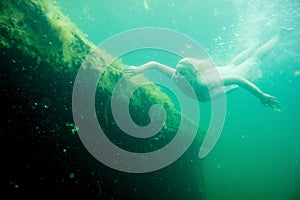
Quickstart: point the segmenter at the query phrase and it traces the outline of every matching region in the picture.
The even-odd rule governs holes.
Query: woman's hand
[[[279,105],[280,103],[277,98],[268,94],[264,93],[261,98],[262,99],[260,99],[262,103],[264,106],[268,106],[274,109],[275,110],[280,111],[280,107]]]
[[[123,72],[127,74],[134,75],[135,75],[141,72],[142,70],[142,68],[141,67],[131,66],[126,66],[125,68],[124,66]]]

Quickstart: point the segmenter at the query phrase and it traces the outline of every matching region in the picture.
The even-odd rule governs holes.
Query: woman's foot
[[[295,30],[294,28],[281,27],[280,32],[279,30],[279,35],[282,36],[284,36],[291,32]]]

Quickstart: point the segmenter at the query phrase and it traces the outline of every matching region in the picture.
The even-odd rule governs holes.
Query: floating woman
[[[240,87],[248,91],[260,100],[263,105],[273,108],[275,110],[280,110],[279,102],[277,98],[264,92],[251,82],[261,77],[261,71],[258,64],[276,44],[280,37],[291,31],[293,29],[281,29],[275,36],[255,50],[250,48],[237,55],[228,65],[216,67],[210,59],[205,59],[201,60],[193,58],[182,58],[177,64],[175,69],[166,65],[153,61],[148,62],[140,66],[128,66],[124,68],[124,73],[135,75],[151,69],[156,69],[173,80],[186,95],[191,97],[190,92],[185,85],[185,82],[188,82],[194,91],[197,97],[197,100],[201,102],[211,101],[211,99],[217,97],[225,91],[226,93],[238,87]],[[218,84],[219,80],[222,84]],[[217,69],[217,75],[215,72]]]

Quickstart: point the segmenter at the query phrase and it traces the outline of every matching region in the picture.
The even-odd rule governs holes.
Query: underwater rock
[[[97,199],[113,198],[118,199],[132,199],[141,198],[146,196],[152,199],[200,199],[202,195],[201,189],[203,180],[200,163],[197,155],[201,141],[201,136],[197,137],[191,148],[178,160],[169,166],[161,170],[145,174],[131,174],[119,172],[109,168],[96,160],[83,146],[77,134],[67,125],[73,121],[72,112],[72,90],[77,71],[88,54],[95,50],[96,46],[87,39],[84,33],[61,12],[59,7],[49,0],[0,0],[0,32],[1,66],[0,70],[1,90],[1,110],[6,117],[1,126],[1,134],[8,147],[17,149],[9,152],[8,159],[3,161],[9,167],[4,180],[7,190],[2,190],[13,196],[25,196],[40,198],[45,195],[56,197],[75,197],[82,196]],[[117,60],[106,70],[97,88],[96,101],[96,106],[99,122],[107,132],[107,137],[123,148],[133,151],[149,151],[159,148],[172,140],[180,122],[181,115],[175,108],[169,97],[153,84],[139,88],[132,97],[130,108],[133,112],[132,117],[135,123],[143,125],[149,122],[148,111],[152,104],[161,104],[166,111],[168,117],[164,128],[157,136],[143,142],[131,138],[121,133],[114,121],[110,108],[110,100],[114,85],[122,75],[123,62]],[[106,60],[111,56],[98,49],[89,66],[95,70],[103,70]],[[132,78],[128,84],[136,84]]]

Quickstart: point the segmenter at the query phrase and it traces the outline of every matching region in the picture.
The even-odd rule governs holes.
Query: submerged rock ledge
[[[145,175],[141,174],[122,174],[98,163],[84,148],[76,132],[76,127],[72,127],[73,120],[72,113],[72,89],[77,72],[85,59],[92,51],[96,54],[91,61],[89,66],[95,70],[103,70],[107,60],[111,58],[104,50],[99,50],[73,22],[61,12],[60,8],[51,1],[43,0],[1,0],[0,5],[0,31],[1,67],[0,72],[2,109],[8,119],[2,125],[1,134],[11,147],[18,148],[17,152],[11,152],[10,159],[6,161],[10,170],[5,180],[8,187],[8,192],[17,195],[26,195],[39,197],[43,194],[70,197],[80,195],[86,195],[94,197],[123,199],[127,197],[131,199],[147,195],[159,199],[159,195],[165,195],[167,199],[174,199],[201,198],[201,186],[199,180],[203,180],[197,155],[200,145],[198,136],[196,148],[192,148],[180,159],[165,169]],[[118,145],[128,150],[144,152],[154,150],[168,143],[176,133],[181,115],[175,108],[170,98],[155,85],[151,84],[139,88],[132,97],[130,108],[132,112],[132,118],[138,124],[144,125],[149,123],[148,111],[152,104],[161,104],[165,109],[168,116],[164,127],[158,135],[143,142],[130,138],[121,132],[115,124],[110,108],[110,98],[115,84],[122,75],[122,69],[124,65],[120,60],[115,60],[106,70],[97,88],[96,105],[99,122],[107,132],[107,136]],[[133,85],[145,77],[140,77],[136,79],[128,79],[128,85]],[[189,122],[191,126],[197,126],[193,122]],[[179,184],[173,184],[180,179]],[[16,189],[15,184],[21,186]],[[72,179],[67,177],[72,174]],[[199,130],[198,135],[203,132]]]

